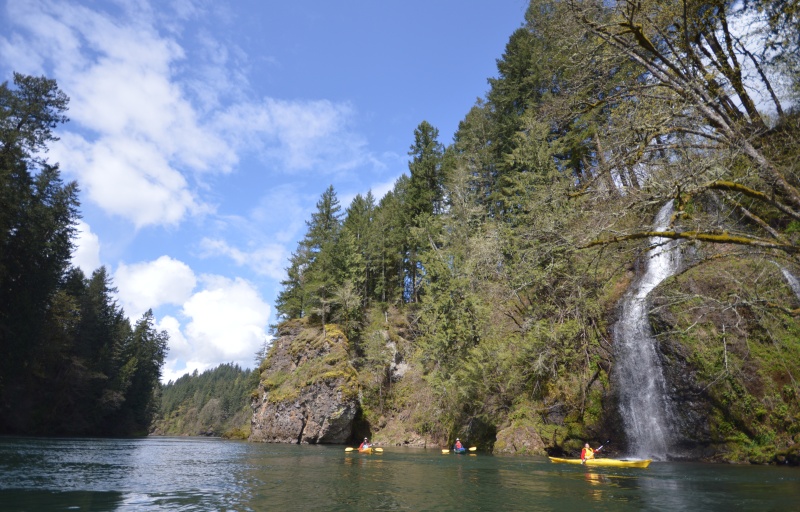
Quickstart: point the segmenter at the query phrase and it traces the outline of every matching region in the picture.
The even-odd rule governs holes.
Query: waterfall
[[[779,267],[786,280],[798,299],[800,299],[800,281],[786,268],[776,263]]]
[[[644,458],[666,459],[672,440],[672,432],[669,425],[672,415],[667,395],[665,381],[648,316],[649,307],[647,297],[654,288],[677,271],[680,264],[680,253],[676,249],[677,241],[653,236],[649,242],[654,246],[646,260],[643,273],[622,299],[620,318],[613,328],[616,382],[618,386],[620,412],[628,439],[631,455]],[[661,208],[654,222],[654,229],[660,231],[667,228],[674,204],[670,201]]]

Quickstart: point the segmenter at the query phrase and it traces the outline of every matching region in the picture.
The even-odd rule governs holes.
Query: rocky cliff
[[[296,320],[281,324],[277,337],[260,369],[261,377],[257,395],[253,397],[252,407],[253,411],[250,440],[260,442],[295,443],[320,443],[343,444],[351,437],[354,419],[358,409],[356,371],[351,365],[348,358],[348,342],[344,334],[335,326],[326,326],[326,329],[308,328],[304,320]]]

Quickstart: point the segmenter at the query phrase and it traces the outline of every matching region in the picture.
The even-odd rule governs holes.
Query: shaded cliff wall
[[[676,418],[676,443],[673,449],[674,457],[718,461],[768,463],[800,463],[800,352],[800,322],[792,310],[799,305],[779,267],[767,260],[751,258],[747,259],[732,255],[688,270],[667,283],[655,299],[650,321],[657,336],[669,392]]]

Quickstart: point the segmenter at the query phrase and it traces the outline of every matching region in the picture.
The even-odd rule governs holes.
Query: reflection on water
[[[273,510],[534,510],[629,511],[638,510],[793,510],[800,501],[800,471],[796,468],[724,466],[667,462],[651,464],[650,468],[591,468],[554,464],[543,458],[441,455],[439,450],[388,449],[382,454],[345,453],[342,447],[271,445],[193,438],[153,438],[134,440],[0,439],[0,511],[77,510],[170,510],[193,511],[222,510],[250,511]]]

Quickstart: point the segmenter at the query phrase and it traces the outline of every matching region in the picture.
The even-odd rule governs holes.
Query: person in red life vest
[[[368,438],[365,437],[358,449],[361,451],[362,450],[368,449],[370,446],[369,441],[368,443]]]
[[[590,446],[588,442],[587,442],[581,452],[581,458],[582,464],[585,464],[586,460],[595,458],[595,451]],[[602,445],[601,447],[596,451],[600,451],[602,449]]]
[[[454,448],[456,450],[462,450],[463,448],[463,446],[459,438],[457,438],[455,443]]]

